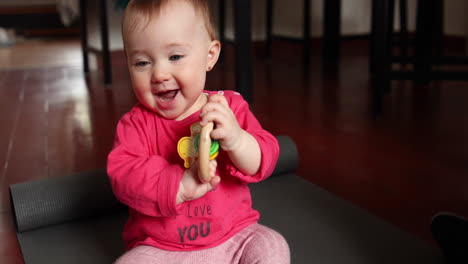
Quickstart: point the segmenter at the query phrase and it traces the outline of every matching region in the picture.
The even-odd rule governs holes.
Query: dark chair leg
[[[382,103],[385,92],[390,90],[391,84],[390,72],[391,66],[391,56],[390,52],[391,46],[391,38],[390,25],[393,20],[391,16],[393,0],[373,0],[372,5],[372,32],[371,36],[372,48],[372,53],[371,60],[372,68],[371,83],[373,99],[372,104],[372,114],[376,117],[380,115],[382,110]]]
[[[444,22],[443,24],[444,18],[444,0],[437,0],[436,2],[435,0],[434,13],[434,41],[435,45],[434,50],[434,60],[431,62],[436,64],[438,64],[437,63],[443,55],[443,44],[444,28],[443,30]]]
[[[394,31],[395,13],[395,8],[396,0],[389,0],[389,3],[386,17],[388,22],[387,25],[387,31],[386,31],[388,36],[387,40],[389,41],[387,47],[387,55],[386,57],[388,65],[387,68],[388,73],[389,83],[391,83],[392,77],[391,73],[393,65],[393,55],[394,57],[393,50]],[[391,85],[386,85],[384,88],[384,94],[390,93],[391,89]]]
[[[101,0],[99,10],[100,8],[100,29],[101,37],[102,55],[103,59],[104,77],[104,82],[108,85],[112,83],[111,62],[109,46],[108,20],[107,17],[107,7],[106,2],[105,0]]]
[[[371,25],[369,60],[369,72],[372,78],[375,72],[375,69],[381,67],[383,62],[380,58],[382,57],[381,50],[383,42],[382,37],[385,36],[385,40],[389,42],[385,44],[385,52],[388,52],[387,56],[389,65],[388,68],[390,72],[392,62],[393,52],[392,48],[393,44],[393,35],[394,13],[395,0],[387,0],[382,3],[378,3],[378,1],[372,0]]]
[[[265,27],[266,36],[265,57],[267,58],[271,58],[272,40],[272,31],[274,12],[274,1],[272,0],[267,0],[266,3],[266,29]]]
[[[409,45],[408,32],[407,14],[408,16],[407,9],[407,4],[408,6],[407,0],[400,0],[399,2],[399,6],[400,30],[400,34],[399,38],[400,44],[400,54],[402,58],[406,61],[408,57],[408,49]]]
[[[226,44],[225,43],[225,2],[224,0],[220,0],[219,2],[218,0],[219,16],[219,39],[222,45]],[[223,62],[224,56],[224,50],[222,47],[220,56],[219,58],[220,62]]]
[[[417,5],[416,39],[415,42],[415,63],[414,61],[415,82],[419,84],[426,84],[429,82],[432,71],[434,45],[434,20],[436,12],[435,8],[437,0],[418,0]]]
[[[311,34],[310,30],[311,16],[311,4],[310,0],[304,0],[303,5],[304,10],[303,17],[303,53],[304,59],[303,63],[305,68],[308,68],[310,64],[310,44]]]
[[[80,15],[81,31],[80,33],[82,54],[83,58],[83,71],[88,74],[89,70],[88,49],[88,42],[87,21],[87,5],[86,0],[80,0],[79,5],[80,3]]]
[[[324,2],[324,14],[323,47],[323,55],[324,63],[326,64],[330,63],[334,64],[338,63],[338,61],[340,54],[340,38],[341,16],[341,0],[328,0]]]
[[[251,45],[251,5],[250,0],[234,0],[234,12],[235,34],[235,51],[236,57],[235,68],[236,90],[243,95],[243,96],[248,103],[252,103],[253,99],[253,90],[252,86],[253,80],[253,65]]]
[[[373,64],[377,62],[377,61],[375,57],[376,55],[376,42],[377,36],[376,38],[377,30],[378,10],[376,10],[377,6],[375,2],[375,0],[372,1],[371,20],[371,30],[369,38],[369,58],[368,69],[370,77],[372,78],[375,71],[376,65]]]

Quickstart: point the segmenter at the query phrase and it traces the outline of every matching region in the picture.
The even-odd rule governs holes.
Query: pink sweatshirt
[[[227,99],[241,127],[254,136],[260,145],[262,155],[260,171],[254,176],[247,175],[237,170],[226,153],[221,150],[218,159],[217,173],[222,178],[217,188],[198,199],[176,205],[176,196],[184,169],[182,159],[177,155],[177,141],[184,136],[190,136],[190,125],[199,121],[199,111],[181,121],[165,119],[139,104],[132,108],[130,112],[124,115],[117,126],[114,146],[108,157],[107,169],[115,195],[123,203],[129,206],[129,218],[124,230],[123,237],[128,249],[144,244],[167,250],[195,250],[214,247],[225,241],[244,228],[258,221],[259,213],[252,208],[251,196],[247,184],[264,180],[273,172],[279,153],[279,146],[275,137],[263,129],[249,109],[248,103],[237,93],[232,91],[220,91]],[[210,94],[217,92],[206,92]]]

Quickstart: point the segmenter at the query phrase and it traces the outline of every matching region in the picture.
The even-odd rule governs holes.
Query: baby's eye
[[[134,64],[136,67],[143,67],[149,64],[149,62],[147,61],[139,61]]]
[[[181,55],[171,55],[169,58],[170,61],[177,61],[183,58],[185,56]]]

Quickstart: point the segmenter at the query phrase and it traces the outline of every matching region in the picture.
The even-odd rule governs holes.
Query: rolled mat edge
[[[295,143],[289,136],[283,135],[279,135],[275,137],[278,141],[280,149],[279,157],[275,168],[271,176],[280,175],[292,172],[296,170],[298,166],[299,161],[297,148]]]
[[[17,232],[20,233],[47,226],[55,225],[86,218],[105,215],[125,209],[127,207],[119,202],[113,194],[112,188],[105,169],[86,172],[14,184],[9,186],[10,198],[12,212]],[[298,155],[295,143],[292,139],[287,136],[277,136],[280,148],[280,153],[278,161],[273,174],[277,176],[286,173],[294,171],[298,165]]]
[[[126,208],[115,197],[113,193],[105,169],[74,174],[60,177],[49,178],[10,185],[10,198],[16,229],[19,233],[46,226],[58,224],[89,217],[108,214]]]

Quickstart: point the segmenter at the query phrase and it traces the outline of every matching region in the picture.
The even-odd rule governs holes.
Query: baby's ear
[[[219,57],[221,48],[221,43],[217,40],[212,40],[210,44],[207,56],[207,61],[206,70],[209,71],[213,68],[217,61]]]

